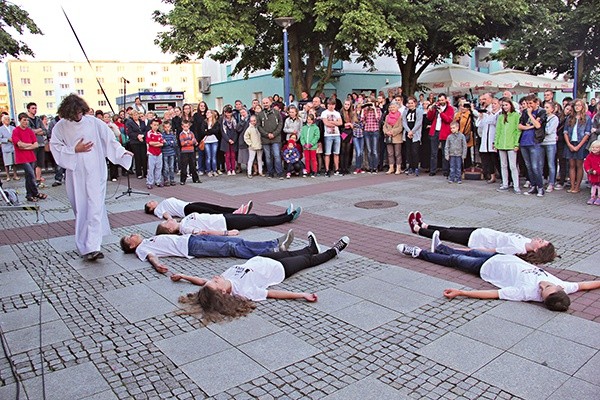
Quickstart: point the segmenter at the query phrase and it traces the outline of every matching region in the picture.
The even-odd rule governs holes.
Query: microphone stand
[[[131,194],[149,195],[149,193],[147,192],[138,191],[134,191],[131,186],[130,179],[130,170],[127,170],[127,190],[122,192],[122,194],[114,198],[118,199],[126,195],[131,196]],[[122,77],[123,83],[123,107],[126,108],[125,106],[126,98],[126,86],[129,82],[126,78]]]

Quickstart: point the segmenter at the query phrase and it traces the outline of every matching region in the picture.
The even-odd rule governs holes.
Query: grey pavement
[[[600,324],[596,315],[557,314],[535,304],[463,299],[448,301],[441,295],[443,288],[465,286],[451,277],[410,268],[414,260],[397,255],[384,262],[370,257],[365,245],[372,242],[389,252],[399,241],[424,243],[410,234],[404,219],[408,211],[419,208],[431,223],[461,226],[484,226],[552,239],[564,257],[550,265],[570,274],[600,275],[597,233],[599,209],[585,205],[585,196],[554,192],[542,199],[494,192],[495,185],[467,181],[462,185],[447,185],[442,177],[353,176],[280,181],[240,176],[205,179],[202,184],[152,191],[152,198],[173,196],[189,198],[221,198],[227,206],[254,198],[257,213],[279,212],[291,201],[305,208],[299,222],[281,227],[243,231],[241,237],[259,240],[275,237],[290,227],[296,229],[295,249],[306,244],[306,229],[314,230],[325,248],[335,236],[350,235],[351,245],[338,259],[300,273],[278,286],[282,289],[317,292],[319,302],[271,300],[258,303],[257,309],[246,318],[203,326],[195,317],[177,314],[179,296],[198,289],[187,283],[174,283],[132,255],[124,255],[117,244],[119,236],[138,231],[151,236],[158,221],[148,224],[141,209],[148,196],[114,199],[124,186],[108,183],[107,202],[109,213],[140,217],[140,224],[118,226],[102,245],[106,258],[94,264],[83,262],[75,250],[73,234],[0,246],[0,324],[8,349],[0,354],[0,399],[14,399],[17,385],[21,385],[21,398],[42,399],[42,369],[46,398],[51,399],[281,399],[600,399]],[[209,277],[240,261],[233,259],[163,259],[174,272]],[[63,187],[45,189],[52,201],[41,205],[47,225],[73,219]],[[31,212],[1,213],[3,229],[29,229],[36,224]],[[393,200],[400,205],[389,209],[361,209],[352,204],[367,200]],[[323,221],[315,226],[303,225],[302,220]],[[396,243],[383,241],[393,232]],[[9,358],[16,370],[17,380],[12,374]],[[334,182],[338,189],[322,188]]]

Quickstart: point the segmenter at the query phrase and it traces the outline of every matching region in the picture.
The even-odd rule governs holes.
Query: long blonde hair
[[[256,307],[255,303],[243,297],[236,295],[225,294],[220,291],[218,291],[205,286],[195,293],[190,293],[184,296],[180,296],[179,302],[186,305],[180,314],[195,315],[206,325],[212,322],[216,323],[225,320],[230,320],[244,316],[252,312]]]

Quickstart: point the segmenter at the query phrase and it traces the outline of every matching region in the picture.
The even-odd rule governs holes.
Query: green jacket
[[[308,150],[316,150],[318,141],[320,137],[320,133],[319,129],[315,123],[311,125],[306,125],[302,126],[299,140],[302,145],[303,149],[306,149],[306,144],[310,144],[312,145]]]
[[[497,150],[512,150],[516,147],[519,147],[519,141],[521,132],[518,128],[520,114],[516,112],[508,114],[506,123],[504,120],[506,116],[502,113],[499,114],[496,126],[495,139],[494,145]]]

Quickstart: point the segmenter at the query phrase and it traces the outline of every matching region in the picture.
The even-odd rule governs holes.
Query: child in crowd
[[[587,173],[589,182],[592,186],[591,189],[591,196],[587,203],[589,205],[600,205],[600,140],[595,140],[590,147],[590,152],[584,162],[584,169]]]
[[[185,280],[202,287],[198,292],[179,297],[180,302],[186,304],[186,314],[202,314],[202,319],[205,324],[244,316],[251,312],[256,307],[253,301],[262,301],[268,298],[281,299],[304,299],[310,302],[318,301],[315,293],[303,293],[269,289],[270,286],[279,284],[299,271],[322,264],[334,258],[348,246],[350,239],[346,236],[341,238],[328,250],[322,253],[314,235],[309,231],[308,236],[309,245],[301,250],[293,251],[283,251],[264,254],[250,259],[242,265],[236,265],[226,270],[222,275],[218,275],[209,280],[199,277],[176,274],[171,275],[171,281]]]
[[[227,175],[236,175],[235,169],[236,167],[236,156],[238,135],[237,128],[237,122],[233,116],[233,111],[231,106],[226,106],[224,109],[224,113],[221,121],[222,127],[220,149],[224,154],[225,158],[225,163]]]
[[[462,183],[462,165],[467,153],[467,144],[465,136],[459,130],[459,124],[457,121],[453,121],[450,125],[451,132],[446,141],[444,154],[450,165],[450,173],[448,179],[448,183]]]
[[[181,150],[180,157],[180,184],[184,186],[187,179],[188,167],[192,177],[194,183],[200,182],[196,168],[195,155],[194,149],[198,144],[194,134],[190,131],[191,121],[185,119],[182,123],[182,131],[179,135],[179,141]]]
[[[320,133],[319,129],[315,123],[315,118],[314,114],[307,114],[307,124],[302,127],[300,137],[300,142],[302,146],[304,154],[305,169],[303,171],[303,177],[307,177],[309,173],[313,178],[316,177],[317,169],[317,161],[316,156],[317,144],[320,137]]]
[[[164,139],[158,129],[160,122],[158,119],[153,119],[150,125],[150,129],[146,135],[146,142],[148,146],[147,153],[148,164],[147,183],[147,188],[152,189],[154,185],[161,187],[163,186],[162,181],[162,148],[164,143]]]
[[[286,167],[287,175],[286,173],[286,178],[289,179],[291,178],[291,173],[294,172],[298,173],[301,168],[300,157],[300,153],[296,147],[296,142],[294,133],[292,134],[286,144],[286,146],[283,152],[283,157]]]
[[[171,186],[175,185],[175,161],[177,142],[176,134],[171,130],[171,123],[168,119],[163,122],[163,134],[164,143],[162,148],[163,162],[163,178],[165,186]]]
[[[247,174],[248,178],[252,178],[252,168],[256,158],[258,169],[258,173],[260,176],[264,176],[263,172],[262,157],[262,146],[260,133],[256,127],[257,121],[256,115],[252,115],[249,121],[249,125],[244,134],[244,141],[248,146],[248,150],[249,154],[247,168]]]

